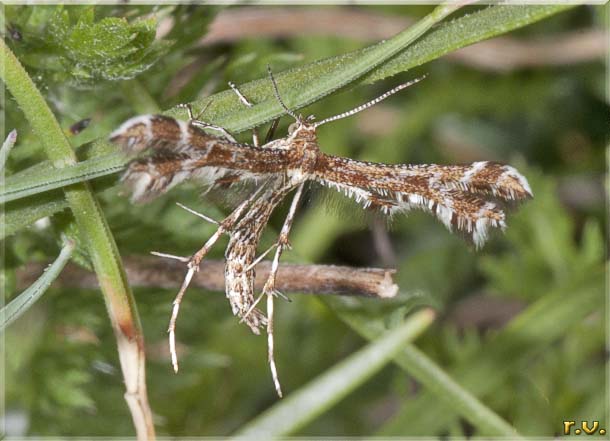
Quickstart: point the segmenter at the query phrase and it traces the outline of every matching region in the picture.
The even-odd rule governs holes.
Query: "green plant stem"
[[[135,303],[126,279],[115,242],[96,199],[87,183],[81,183],[64,188],[65,196],[73,214],[97,275],[118,345],[119,356],[127,390],[125,396],[130,408],[139,439],[151,439],[155,437],[151,411],[148,403],[145,382],[144,338]],[[23,67],[3,40],[0,44],[0,73],[2,79],[24,113],[34,131],[41,140],[45,150],[55,168],[76,164],[76,157],[51,110]]]

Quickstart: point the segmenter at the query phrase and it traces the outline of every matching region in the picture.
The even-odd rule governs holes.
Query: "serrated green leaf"
[[[136,33],[132,42],[133,46],[138,49],[143,49],[148,47],[154,42],[156,33],[156,29],[157,21],[153,18],[144,19],[138,20],[131,24],[132,31]]]
[[[73,60],[79,60],[80,63],[93,65],[110,64],[117,57],[121,58],[135,52],[138,48],[130,47],[126,47],[135,37],[132,29],[125,19],[110,17],[103,20],[93,25],[85,22],[80,22],[72,28],[67,38],[63,43],[63,46]]]
[[[59,6],[54,9],[41,36],[28,37],[29,50],[20,58],[29,65],[44,71],[49,69],[55,73],[53,77],[55,81],[69,81],[78,86],[91,86],[101,80],[115,80],[130,79],[150,68],[171,46],[171,41],[155,41],[156,23],[155,18],[137,19],[130,23],[124,18],[106,17],[95,23],[95,6],[78,7],[74,6],[67,7]]]

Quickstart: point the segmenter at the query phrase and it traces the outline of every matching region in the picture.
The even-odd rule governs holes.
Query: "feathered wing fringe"
[[[110,135],[110,140],[120,146],[127,155],[149,154],[131,162],[122,178],[130,194],[133,202],[146,202],[166,192],[176,185],[188,179],[193,179],[206,188],[225,185],[232,182],[263,181],[285,170],[288,159],[285,150],[264,149],[233,143],[224,138],[211,135],[190,123],[161,115],[144,115],[129,119]]]
[[[331,157],[323,166],[332,167],[332,172],[317,173],[317,181],[321,184],[338,191],[355,200],[366,208],[379,210],[388,215],[420,209],[435,215],[450,231],[456,230],[465,233],[474,243],[477,248],[481,247],[487,239],[490,228],[498,228],[502,229],[506,227],[504,210],[493,199],[501,201],[517,201],[532,197],[531,189],[525,177],[512,167],[492,162],[478,162],[465,166],[419,165],[401,165],[393,166],[355,161],[343,158]]]

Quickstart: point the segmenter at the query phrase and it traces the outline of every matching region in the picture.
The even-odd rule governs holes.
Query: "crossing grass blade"
[[[0,332],[4,332],[5,329],[27,311],[35,302],[39,300],[53,282],[59,275],[70,258],[75,248],[75,244],[72,240],[67,240],[56,260],[46,269],[39,279],[0,310]]]
[[[412,315],[401,325],[385,333],[365,347],[345,360],[339,363],[294,393],[283,399],[242,428],[235,436],[236,439],[246,438],[251,439],[266,439],[294,434],[308,423],[326,411],[384,367],[405,344],[420,335],[434,320],[434,312],[428,308]]]
[[[4,203],[81,182],[116,173],[122,170],[128,161],[124,155],[116,154],[110,154],[98,157],[58,169],[49,167],[35,173],[29,173],[17,174],[6,179],[5,186],[0,191],[0,203]]]

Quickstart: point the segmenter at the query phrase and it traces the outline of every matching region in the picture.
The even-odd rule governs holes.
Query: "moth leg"
[[[274,322],[274,314],[273,295],[267,294],[267,323],[268,345],[268,360],[275,388],[277,393],[280,398],[283,396],[278,376],[277,369],[274,357],[274,334],[273,330]]]
[[[263,289],[263,293],[271,294],[275,292],[275,282],[279,265],[279,261],[283,250],[290,247],[288,239],[288,235],[291,229],[295,214],[303,192],[304,183],[301,183],[298,187],[293,199],[287,216],[282,227],[277,243],[275,244],[276,250],[269,275]]]
[[[252,107],[253,105],[237,87],[234,83],[230,82],[228,84],[231,88],[236,94],[241,102],[248,107]],[[272,138],[278,126],[280,118],[277,118],[273,120],[265,137],[263,145],[269,142]],[[255,127],[253,130],[253,142],[256,147],[260,146],[260,141],[258,131]]]
[[[196,117],[194,116],[191,104],[185,103],[181,103],[176,106],[178,108],[182,108],[186,109],[190,121],[201,121],[200,118],[210,105],[212,101],[209,101],[199,113]]]
[[[252,107],[253,105],[237,87],[233,82],[228,82],[229,87],[233,90],[243,104],[248,107]]]
[[[221,133],[228,140],[233,143],[237,143],[236,139],[224,128],[213,124],[207,123],[199,119],[198,119],[209,106],[212,103],[209,101],[199,114],[195,117],[192,110],[192,106],[189,104],[179,104],[175,107],[186,109],[189,117],[189,122],[194,126],[203,129],[208,129],[217,131]]]
[[[197,120],[190,121],[193,126],[198,127],[203,129],[207,129],[214,130],[219,132],[229,141],[236,144],[238,143],[236,139],[224,128],[219,126],[207,123]]]
[[[264,252],[257,257],[245,270],[246,273],[256,267],[270,252],[278,246],[277,242],[272,245]],[[240,323],[244,322],[249,315],[255,308],[261,300],[265,293],[261,291],[261,293],[246,312],[241,318]]]
[[[239,101],[243,104],[248,107],[252,107],[253,105],[237,87],[233,82],[228,82],[229,87],[233,90],[238,97]],[[253,128],[252,134],[253,138],[253,145],[259,148],[260,144],[259,136],[257,128]]]
[[[200,263],[220,237],[225,233],[230,231],[246,209],[260,194],[267,184],[263,184],[256,190],[245,200],[228,216],[223,221],[218,224],[218,229],[199,250],[188,259],[178,259],[183,261],[187,260],[187,267],[188,269],[180,289],[173,302],[172,312],[168,329],[170,350],[172,365],[176,373],[178,370],[177,354],[175,348],[175,328],[181,302],[194,274],[199,270]],[[158,252],[157,255],[175,258],[174,256],[164,255]],[[216,223],[216,222],[206,217],[206,219]]]
[[[179,207],[205,220],[210,223],[217,225],[219,225],[219,222],[205,215],[187,207],[184,205],[180,203],[176,203]]]
[[[279,397],[282,397],[282,393],[274,357],[274,296],[280,294],[275,289],[275,282],[279,264],[279,260],[284,249],[289,247],[288,235],[292,225],[298,204],[302,195],[304,183],[301,183],[297,189],[292,201],[289,212],[285,220],[278,239],[277,246],[269,276],[263,288],[263,294],[267,294],[267,323],[268,345],[268,359],[274,384]]]
[[[264,145],[271,141],[279,124],[280,118],[278,118],[280,117],[276,118],[272,121],[264,141]]]

